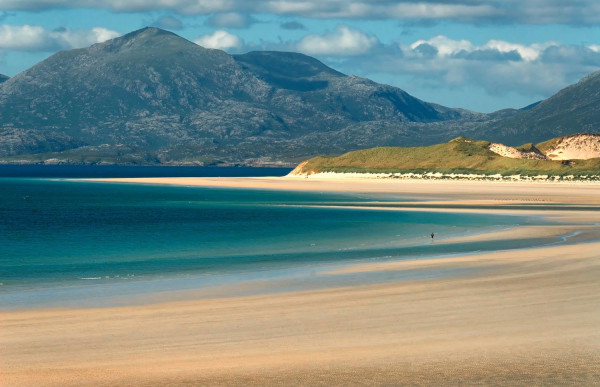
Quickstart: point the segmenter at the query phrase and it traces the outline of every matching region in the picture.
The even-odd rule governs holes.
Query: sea
[[[416,280],[458,274],[448,270],[437,269],[345,274],[331,273],[336,269],[353,264],[453,256],[502,249],[498,242],[440,243],[430,237],[431,232],[441,239],[543,223],[547,220],[534,217],[401,210],[389,208],[418,198],[387,194],[288,191],[113,183],[80,180],[87,177],[232,176],[283,176],[291,170],[276,168],[131,167],[107,166],[0,166],[0,309],[15,309],[49,307],[100,307],[148,303],[190,298],[239,296],[289,291],[309,290],[401,280]],[[549,240],[512,240],[510,248],[557,242]],[[387,209],[363,207],[388,203]]]

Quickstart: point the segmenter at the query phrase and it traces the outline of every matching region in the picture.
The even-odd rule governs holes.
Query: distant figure
[[[433,231],[430,235],[432,240],[434,239],[434,234]]]

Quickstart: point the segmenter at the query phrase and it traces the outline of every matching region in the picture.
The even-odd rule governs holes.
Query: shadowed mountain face
[[[2,74],[0,74],[0,83],[2,83],[8,80],[9,78],[9,77]]]
[[[600,128],[600,72],[595,72],[585,77],[575,84],[563,89],[553,96],[521,111],[506,119],[490,123],[482,126],[482,131],[489,134],[494,141],[504,142],[514,145],[528,141],[538,142],[549,138],[583,132],[598,132]]]
[[[241,55],[234,55],[234,59],[241,64],[242,68],[251,72],[264,81],[280,89],[298,91],[313,91],[326,89],[329,85],[329,79],[345,78],[345,75],[332,69],[315,59],[299,53],[271,52],[252,52]]]
[[[191,162],[253,163],[255,159],[292,161],[320,153],[334,153],[362,147],[398,143],[415,137],[405,129],[409,123],[417,125],[474,116],[471,112],[423,102],[394,87],[378,84],[367,79],[342,74],[305,55],[285,52],[255,52],[233,56],[219,50],[206,49],[169,32],[154,28],[146,28],[88,48],[60,52],[3,83],[0,89],[0,158],[40,160],[51,157],[78,162],[170,163]]]

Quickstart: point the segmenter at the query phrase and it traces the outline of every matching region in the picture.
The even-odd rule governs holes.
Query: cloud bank
[[[350,57],[341,65],[345,69],[359,70],[364,74],[388,74],[411,78],[416,87],[437,89],[469,87],[482,88],[487,94],[498,96],[514,93],[524,96],[548,96],[585,75],[600,69],[600,47],[596,45],[567,45],[552,41],[528,45],[498,40],[491,40],[479,46],[466,39],[456,40],[441,35],[425,40],[418,40],[408,44],[399,43],[395,45],[384,47],[376,47],[377,55],[367,52],[360,56]]]
[[[64,27],[53,30],[48,30],[40,26],[26,25],[19,26],[7,25],[0,25],[0,50],[27,51],[53,51],[65,49],[78,48],[105,41],[122,35],[115,31],[100,27],[96,27],[88,30],[74,30]]]
[[[107,9],[117,12],[143,12],[161,10],[168,10],[187,15],[204,15],[214,13],[240,12],[246,15],[264,13],[312,18],[362,19],[448,20],[461,23],[542,24],[595,25],[600,24],[600,3],[596,0],[538,0],[516,1],[481,0],[457,0],[453,1],[433,0],[368,0],[351,1],[327,0],[141,0],[0,0],[0,9],[34,11],[59,8],[88,8]]]

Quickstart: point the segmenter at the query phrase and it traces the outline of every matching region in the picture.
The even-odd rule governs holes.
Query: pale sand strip
[[[494,253],[446,260],[400,262],[395,269],[444,266],[459,268],[470,267],[477,270],[468,276],[309,292],[160,304],[148,306],[99,309],[15,311],[1,314],[0,346],[2,385],[153,385],[176,384],[239,385],[251,384],[310,385],[436,384],[595,385],[600,379],[600,242],[580,245]]]
[[[445,201],[459,201],[463,203],[471,203],[479,201],[484,205],[490,202],[516,202],[563,203],[596,205],[600,204],[600,183],[584,182],[551,183],[547,182],[497,182],[475,181],[417,180],[331,178],[314,180],[295,177],[227,177],[223,178],[201,177],[170,177],[168,178],[131,178],[85,179],[91,181],[148,184],[157,184],[233,188],[245,188],[291,190],[378,193],[390,193],[429,199],[441,199]]]

